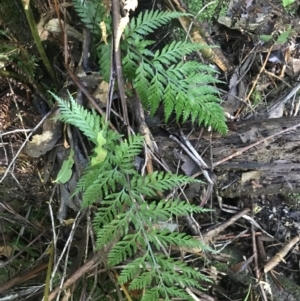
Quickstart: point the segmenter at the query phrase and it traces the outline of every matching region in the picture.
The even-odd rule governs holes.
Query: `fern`
[[[109,14],[106,14],[106,8],[102,5],[101,1],[95,0],[81,1],[83,0],[73,0],[75,10],[81,19],[84,24],[97,35],[101,35],[100,26],[99,26],[102,21],[106,21],[104,22],[109,26],[110,22],[109,21]]]
[[[111,45],[109,44],[100,44],[97,49],[97,52],[100,54],[99,59],[99,63],[101,74],[103,78],[104,81],[109,82],[110,78],[111,68]]]
[[[138,16],[139,17],[131,19],[130,25],[126,28],[125,33],[126,39],[128,39],[129,43],[134,41],[143,39],[144,36],[151,33],[156,29],[166,24],[173,19],[189,15],[184,13],[174,12],[166,12],[156,10],[158,11],[146,11]]]
[[[227,129],[225,122],[225,117],[221,106],[219,105],[220,99],[218,90],[211,85],[220,83],[214,76],[215,70],[196,61],[183,63],[182,57],[195,51],[202,49],[203,45],[175,41],[154,53],[153,53],[146,48],[154,42],[145,39],[146,35],[175,18],[181,17],[186,15],[176,12],[147,11],[140,14],[137,18],[133,18],[125,32],[125,39],[123,45],[125,56],[123,60],[123,67],[126,74],[133,82],[133,86],[137,91],[145,107],[150,110],[152,117],[162,101],[164,103],[165,117],[166,123],[174,111],[177,120],[182,119],[183,122],[190,120],[206,126],[210,125],[215,129],[222,133],[226,133]]]
[[[209,281],[209,279],[196,270],[182,262],[161,254],[162,250],[171,246],[210,250],[210,248],[188,235],[176,231],[172,232],[157,225],[183,215],[204,212],[203,208],[181,201],[162,200],[145,202],[146,197],[151,200],[157,193],[175,189],[179,186],[196,182],[197,180],[184,176],[154,172],[143,177],[136,170],[134,166],[134,159],[143,149],[143,139],[139,136],[134,136],[122,141],[119,135],[111,131],[99,116],[95,112],[91,112],[78,105],[70,94],[70,104],[55,96],[62,114],[57,117],[67,123],[77,126],[92,142],[96,143],[97,131],[104,133],[106,143],[103,147],[107,150],[107,155],[104,161],[95,165],[89,164],[78,183],[77,192],[83,192],[83,207],[93,204],[99,206],[93,220],[93,224],[97,239],[97,247],[102,248],[109,243],[115,243],[108,255],[108,266],[115,266],[126,260],[128,262],[123,269],[119,278],[120,283],[130,282],[129,289],[146,289],[141,301],[152,301],[160,299],[169,300],[173,297],[180,297],[185,300],[191,300],[184,288],[191,287],[201,288],[199,281]],[[99,148],[95,144],[94,152]]]
[[[94,110],[90,113],[81,106],[78,106],[72,96],[69,93],[70,101],[70,107],[67,102],[61,99],[57,96],[50,92],[55,99],[60,104],[61,120],[75,126],[79,127],[82,132],[93,142],[96,143],[97,139],[97,135],[100,130],[103,126],[103,122],[101,118]]]
[[[111,25],[110,8],[110,4],[111,3],[97,0],[90,0],[86,1],[80,0],[73,0],[74,7],[81,20],[85,25],[88,28],[95,34],[95,36],[106,41],[108,36],[111,34],[112,30]],[[105,81],[109,83],[110,74],[111,70],[111,46],[109,42],[106,44],[99,44],[97,48],[97,52],[99,55],[99,64],[102,76]],[[104,23],[105,27],[105,34],[100,30]]]
[[[186,122],[188,119],[199,124],[210,125],[219,132],[226,133],[227,129],[223,110],[219,104],[220,102],[219,92],[213,85],[219,83],[215,76],[215,70],[210,67],[195,61],[191,62],[181,62],[184,56],[205,48],[203,45],[175,41],[154,53],[148,48],[156,42],[145,38],[162,26],[174,19],[189,15],[178,12],[153,11],[148,10],[131,19],[130,23],[126,28],[124,32],[125,39],[121,42],[121,48],[124,54],[122,60],[124,74],[132,83],[139,95],[145,108],[150,110],[152,117],[162,102],[164,104],[165,116],[165,121],[168,121],[172,113],[175,113],[176,119]],[[98,36],[102,37],[99,25],[102,20],[106,23],[108,35],[111,32],[110,21],[106,13],[107,9],[98,0],[91,0],[87,1],[75,0],[74,5],[77,12],[86,26],[93,30]],[[111,68],[111,54],[110,45],[100,44],[97,49],[101,71],[104,80],[108,82]]]

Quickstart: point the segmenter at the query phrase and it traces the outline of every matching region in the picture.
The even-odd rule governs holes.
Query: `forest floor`
[[[238,1],[228,6],[225,14],[213,20],[194,23],[192,39],[202,38],[210,45],[219,47],[212,48],[209,61],[204,54],[193,54],[193,58],[214,65],[218,73],[223,108],[227,118],[228,134],[223,136],[207,128],[173,122],[165,124],[159,112],[152,118],[145,116],[145,124],[154,141],[161,160],[170,170],[206,180],[191,154],[195,149],[207,166],[207,171],[215,181],[213,185],[191,185],[183,192],[189,200],[213,211],[178,221],[181,231],[200,237],[219,252],[202,256],[200,262],[196,262],[207,276],[213,280],[213,284],[202,284],[207,290],[198,294],[198,300],[272,300],[300,300],[299,256],[300,206],[300,140],[299,93],[300,57],[299,6],[285,10],[281,1],[266,1]],[[35,52],[31,53],[32,39],[30,34],[23,35],[24,29],[12,28],[3,40],[8,50],[17,46],[24,49],[2,66],[0,56],[0,67],[12,73],[0,73],[0,297],[0,301],[9,296],[13,300],[41,300],[44,290],[45,279],[52,273],[46,270],[50,265],[49,254],[55,253],[54,269],[60,270],[63,279],[70,282],[64,299],[73,294],[77,300],[87,300],[76,288],[91,296],[97,291],[106,300],[116,300],[110,295],[111,281],[109,273],[97,272],[95,261],[91,270],[87,256],[94,249],[90,208],[80,215],[80,202],[71,196],[77,181],[76,175],[66,184],[59,184],[54,182],[64,160],[67,141],[59,124],[51,118],[58,114],[41,95],[42,89],[38,83],[47,84],[49,88],[56,88],[48,77],[41,76],[45,70],[33,67]],[[54,52],[53,58],[58,74],[58,80],[66,83],[67,88],[62,88],[56,93],[65,98],[67,90],[79,93],[75,82],[71,82],[66,72],[60,69],[63,64],[63,41],[44,24],[56,19],[55,12],[34,0],[37,16],[49,12],[47,19],[39,32],[49,52]],[[91,95],[100,87],[97,93],[103,96],[109,92],[99,77],[92,72],[88,72],[81,78],[76,70],[76,75]],[[74,29],[79,36],[79,42],[75,37],[69,44],[74,59],[81,56],[83,35],[74,24]],[[30,81],[24,71],[35,68],[35,81]],[[142,293],[129,291],[133,300],[138,300]],[[38,142],[47,131],[51,131],[51,138]],[[64,7],[72,20],[75,13],[71,8]],[[24,16],[18,16],[22,24],[29,30]],[[181,11],[185,10],[174,0],[173,7]],[[160,40],[166,32],[156,33],[156,39]],[[0,27],[4,31],[5,20],[2,15]],[[58,293],[58,288],[55,293],[48,297],[52,301]],[[90,276],[97,285],[91,289]],[[74,143],[82,146],[86,141],[76,141]],[[11,11],[7,11],[7,18],[11,18]],[[112,108],[118,112],[119,108],[117,104]],[[77,137],[75,128],[72,137]],[[90,235],[92,242],[86,243]],[[52,294],[58,286],[51,288]],[[169,35],[175,37],[175,31]],[[137,109],[129,106],[129,110]],[[16,44],[11,42],[16,38]]]

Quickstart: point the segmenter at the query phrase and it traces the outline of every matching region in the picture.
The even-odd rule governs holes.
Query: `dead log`
[[[300,117],[285,117],[285,118],[253,120],[229,124],[230,129],[227,135],[223,137],[217,135],[211,139],[207,136],[203,135],[198,150],[199,154],[204,154],[203,157],[207,164],[212,167],[218,178],[218,186],[221,196],[228,197],[233,197],[266,194],[286,194],[291,192],[296,193],[300,193],[300,126]],[[167,137],[158,136],[156,137],[160,150],[161,154],[168,164],[175,169],[178,163],[178,153],[181,151],[179,146]],[[232,159],[220,164],[217,163],[228,157],[261,140],[265,141],[248,149]],[[190,138],[191,143],[195,142],[198,134],[196,130],[196,135]],[[282,134],[277,134],[293,126],[295,128]],[[191,132],[191,127],[184,132]],[[268,137],[274,135],[275,137],[264,140]],[[212,150],[210,154],[208,150]]]

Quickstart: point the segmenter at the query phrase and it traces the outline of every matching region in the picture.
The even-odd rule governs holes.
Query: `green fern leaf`
[[[107,127],[104,123],[102,119],[94,110],[90,112],[81,106],[76,103],[73,97],[69,93],[71,108],[67,103],[67,102],[50,92],[57,102],[58,102],[60,110],[60,114],[57,118],[65,122],[78,127],[92,142],[97,143],[97,135],[102,127],[105,131]]]
[[[164,94],[164,106],[165,120],[168,120],[170,117],[174,108],[178,95],[178,91],[172,89],[173,86],[171,82],[169,81],[165,89]]]
[[[90,205],[90,200],[101,199],[113,192],[112,188],[115,188],[115,183],[110,181],[111,178],[115,180],[116,180],[116,175],[122,177],[122,179],[118,178],[117,179],[120,183],[124,182],[126,180],[126,176],[122,174],[114,172],[114,170],[110,171],[102,171],[98,175],[97,179],[95,179],[93,183],[90,183],[90,184],[86,189],[83,194],[83,206]]]
[[[147,176],[142,179],[144,185],[141,185],[141,187],[147,186],[148,189],[152,189],[154,191],[158,191],[156,190],[162,191],[170,189],[177,187],[181,185],[189,184],[194,182],[196,181],[192,178],[182,175],[174,175],[170,173],[165,173],[156,171],[151,174],[148,174]]]
[[[145,67],[147,65],[142,62],[139,66],[136,71],[136,77],[134,81],[134,87],[140,96],[143,103],[146,107],[149,105],[148,100],[148,95],[147,90],[149,89],[150,85],[150,81],[151,76]]]
[[[107,82],[108,83],[110,82],[111,66],[112,55],[112,51],[110,43],[106,44],[100,44],[97,49],[97,53],[99,54],[99,60],[100,72],[103,78],[103,80]]]
[[[149,260],[149,254],[147,253],[141,257],[136,258],[136,259],[131,262],[128,263],[122,270],[120,275],[118,279],[119,283],[123,284],[127,282],[128,282],[136,277],[146,268],[145,263],[146,262]],[[132,289],[131,285],[129,288]]]
[[[198,271],[187,265],[185,262],[174,259],[170,257],[167,257],[163,255],[157,255],[156,258],[157,264],[162,267],[164,267],[164,271],[168,272],[168,273],[176,275],[178,273],[182,274],[187,276],[187,278],[192,278],[200,280],[203,280],[211,283],[212,281],[208,278],[206,277]]]
[[[160,221],[167,221],[173,216],[183,216],[194,213],[201,213],[211,211],[208,209],[206,209],[199,206],[192,205],[188,203],[179,200],[169,201],[162,200],[157,203],[153,202],[150,204],[144,203],[140,205],[140,211],[146,220],[147,219],[152,220],[154,223]]]
[[[113,266],[118,264],[127,258],[131,256],[137,252],[137,241],[141,242],[141,235],[138,231],[136,234],[128,235],[125,236],[124,240],[119,241],[112,249],[108,256],[108,264],[109,266]]]
[[[112,262],[113,264],[117,264],[133,254],[137,252],[136,245],[136,241],[140,235],[139,233],[136,233],[130,240],[128,234],[127,236],[129,222],[125,214],[121,214],[114,218],[110,224],[106,224],[100,229],[98,229],[99,225],[93,220],[93,224],[97,229],[97,248],[101,249],[105,245],[109,242],[119,238],[121,236],[125,235],[126,239],[119,241],[113,248],[110,253],[109,258],[109,262]]]
[[[149,109],[152,117],[158,108],[160,103],[163,102],[165,110],[165,121],[166,123],[174,111],[176,115],[176,119],[184,122],[189,118],[193,121],[199,124],[210,125],[215,129],[222,133],[226,133],[225,117],[221,107],[217,104],[213,106],[205,105],[205,102],[219,102],[218,96],[218,90],[211,85],[219,82],[215,77],[215,72],[211,67],[195,62],[187,62],[185,63],[180,61],[183,56],[206,46],[182,42],[173,42],[162,49],[155,52],[154,56],[147,49],[147,42],[143,37],[167,22],[174,17],[181,17],[178,15],[170,13],[147,11],[141,14],[135,19],[133,18],[130,25],[125,31],[127,40],[131,48],[135,44],[140,45],[133,50],[127,46],[127,54],[123,63],[127,70],[130,70],[130,77],[135,79],[133,85],[140,97],[144,106]],[[129,60],[129,53],[134,53],[134,59]],[[136,69],[135,76],[131,73]],[[219,118],[215,118],[214,113]]]
[[[106,23],[110,23],[107,20],[108,18],[105,13],[105,9],[103,5],[102,6],[101,1],[94,0],[84,1],[79,0],[75,0],[73,1],[74,5],[74,8],[84,24],[95,33],[98,35],[101,35],[99,24],[105,19]]]
[[[95,145],[93,151],[100,157],[96,165],[92,158],[79,181],[75,192],[82,196],[83,207],[93,204],[97,209],[92,222],[96,235],[96,247],[112,246],[108,256],[108,265],[113,266],[125,261],[130,263],[125,264],[119,279],[120,283],[130,282],[129,289],[146,289],[141,300],[169,300],[174,297],[186,300],[191,299],[185,290],[188,286],[200,288],[199,281],[208,280],[204,275],[184,263],[162,255],[160,251],[171,245],[213,251],[200,240],[178,231],[171,231],[161,225],[176,217],[193,213],[202,213],[204,209],[179,200],[173,201],[149,201],[152,197],[156,197],[158,192],[170,191],[184,185],[196,182],[196,180],[185,176],[156,172],[142,176],[135,169],[134,160],[143,150],[143,137],[136,136],[121,140],[122,136],[110,130],[107,125],[95,111],[89,111],[78,105],[71,96],[69,103],[56,97],[62,115],[61,120],[78,127]],[[152,116],[162,102],[164,104],[166,121],[174,111],[177,119],[185,120],[189,117],[192,121],[212,126],[222,132],[226,131],[223,112],[219,105],[218,91],[212,86],[218,82],[212,69],[197,62],[181,62],[182,56],[199,49],[199,45],[182,42],[174,42],[153,54],[148,47],[154,43],[143,37],[172,19],[180,17],[185,14],[154,11],[147,11],[131,21],[125,32],[126,39],[122,41],[121,50],[126,52],[122,64],[127,79],[131,80],[145,107],[150,108]],[[110,72],[109,62],[111,61],[109,48],[103,45],[98,48],[101,57],[102,75],[108,80]],[[78,5],[79,0],[75,0],[79,14],[90,29],[94,22],[103,12],[88,11],[91,15],[86,15],[84,9]],[[85,3],[95,10],[98,4],[97,0],[90,0]]]
[[[148,90],[148,100],[150,104],[151,108],[151,116],[153,116],[156,111],[157,110],[163,96],[164,87],[163,82],[160,81],[161,79],[158,73],[157,75],[153,77],[151,81],[150,86]]]
[[[193,299],[188,295],[189,294],[179,287],[174,287],[174,285],[171,287],[165,287],[167,286],[162,287],[158,287],[158,290],[160,294],[164,299],[165,300],[169,300],[169,301],[173,300],[172,296],[175,298],[181,298],[182,300],[193,301]],[[165,296],[167,297],[164,297]],[[175,297],[176,296],[178,297]]]
[[[135,78],[135,74],[137,70],[140,57],[133,52],[134,51],[129,51],[129,48],[125,48],[127,49],[127,53],[123,59],[122,60],[122,65],[124,74],[129,78],[133,80]]]
[[[170,65],[171,63],[175,63],[185,55],[189,54],[204,47],[200,44],[195,44],[179,41],[180,42],[173,41],[172,43],[167,45],[161,50],[157,50],[153,58],[153,63],[155,64],[156,60],[166,65]]]
[[[147,289],[142,298],[141,301],[155,301],[159,300],[159,290],[157,288],[153,288],[151,289]],[[166,300],[170,300],[168,299],[163,299]]]
[[[152,32],[159,27],[169,22],[170,20],[188,15],[188,14],[176,12],[167,12],[161,11],[155,10],[157,11],[151,11],[147,10],[141,14],[136,18],[132,18],[129,26],[125,30],[125,39],[130,41],[134,41],[136,39],[140,39],[144,36]]]
[[[183,117],[182,120],[184,122],[188,119],[184,118],[189,116],[188,114],[186,117],[186,113],[191,111],[192,113],[193,115],[194,113],[197,118],[199,110],[197,110],[194,106],[194,110],[193,108],[192,112],[189,108],[189,104],[186,103],[186,99],[187,95],[182,91],[178,91],[177,94],[176,101],[174,105],[174,108],[177,120],[179,120],[180,117]],[[193,100],[189,99],[189,103],[190,102]],[[192,105],[191,106],[192,108]]]
[[[141,289],[146,288],[150,286],[153,280],[153,279],[156,275],[156,271],[155,270],[151,270],[149,271],[145,271],[139,275],[140,276],[134,278],[133,280],[130,284],[129,289],[132,290]]]
[[[139,54],[146,56],[153,56],[153,53],[147,48],[150,46],[154,44],[155,42],[156,41],[146,40],[135,40],[134,44],[136,51],[138,51]]]
[[[149,241],[155,244],[157,248],[157,249],[161,249],[161,245],[165,246],[163,247],[167,247],[170,245],[189,248],[196,248],[200,249],[200,245],[199,241],[184,233],[174,232],[171,233],[169,230],[165,229],[163,230],[155,229],[155,230],[148,232],[148,237]]]

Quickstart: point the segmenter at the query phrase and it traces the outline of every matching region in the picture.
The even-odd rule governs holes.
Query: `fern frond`
[[[212,125],[212,127],[222,133],[226,133],[227,129],[223,110],[218,104],[214,106],[202,105],[206,102],[220,102],[218,96],[219,92],[213,85],[221,82],[214,77],[216,72],[210,67],[198,62],[180,62],[183,56],[197,50],[201,50],[206,46],[184,42],[173,42],[165,47],[161,50],[157,50],[153,55],[151,51],[147,50],[147,41],[143,38],[165,22],[175,17],[181,17],[179,15],[168,12],[147,11],[132,19],[131,23],[125,31],[126,39],[123,48],[127,53],[123,61],[123,65],[129,78],[133,78],[133,85],[140,97],[142,102],[146,109],[150,109],[151,116],[153,116],[158,108],[160,103],[163,102],[165,110],[165,122],[167,122],[172,113],[175,112],[177,121],[181,119],[184,123],[189,117],[194,122]],[[134,44],[140,45],[134,48]]]
[[[107,18],[108,20],[108,17],[105,12],[105,8],[102,4],[101,1],[94,0],[84,1],[78,0],[74,0],[73,3],[74,3],[74,7],[82,22],[90,29],[95,33],[99,35],[101,35],[99,24],[105,19],[107,24],[108,23]]]
[[[198,283],[198,281],[192,278],[186,277],[188,276],[180,273],[172,273],[171,270],[167,269],[169,270],[167,271],[162,272],[162,276],[164,280],[166,287],[173,286],[174,288],[174,283],[176,283],[182,286],[187,287],[196,287],[201,288],[201,287]],[[170,291],[167,293],[171,296],[172,296]]]
[[[50,92],[57,102],[58,102],[60,110],[60,114],[57,118],[67,123],[78,127],[82,131],[84,135],[88,137],[92,142],[97,143],[97,138],[98,132],[102,129],[106,127],[101,117],[93,110],[90,112],[80,105],[76,103],[76,102],[70,93],[69,93],[71,108],[66,101],[60,98],[56,95]]]
[[[148,232],[148,238],[150,242],[154,243],[154,244],[158,250],[160,250],[162,244],[165,248],[171,245],[174,246],[199,249],[200,251],[200,245],[199,241],[184,233],[174,232],[171,233],[169,230],[166,229],[162,230],[156,229]]]
[[[177,104],[176,100],[178,97],[179,92],[178,91],[173,89],[173,85],[171,81],[169,81],[165,89],[164,94],[164,106],[165,120],[168,120],[170,117],[174,108],[176,102]],[[181,101],[180,105],[182,104],[183,107],[183,101]]]
[[[130,290],[141,289],[146,288],[150,286],[153,280],[153,279],[156,275],[156,271],[155,270],[151,270],[149,271],[145,271],[139,275],[140,276],[134,278],[129,287]]]
[[[218,91],[212,86],[205,85],[207,83],[217,83],[219,81],[209,74],[202,74],[194,72],[194,67],[188,75],[188,68],[185,68],[185,64],[172,65],[172,69],[165,73],[162,63],[156,64],[156,72],[154,76],[153,70],[148,63],[142,61],[137,71],[134,83],[134,87],[137,91],[145,107],[150,109],[151,117],[155,113],[161,101],[165,104],[165,119],[166,123],[174,110],[178,121],[181,117],[184,123],[190,116],[193,122],[196,121],[200,124],[204,121],[204,125],[211,125],[220,132],[225,133],[227,128],[225,124],[225,116],[222,108],[218,105],[219,99],[214,94],[218,95]],[[208,100],[217,104],[212,107],[204,104]],[[213,118],[214,114],[222,118]],[[215,110],[208,110],[212,108]],[[181,72],[181,67],[183,68]]]
[[[152,196],[156,195],[156,191],[164,191],[169,189],[173,189],[181,185],[189,184],[195,182],[194,178],[187,177],[183,175],[174,175],[170,173],[158,172],[156,171],[151,174],[148,174],[144,177],[133,177],[131,181],[131,186],[132,190],[145,195]]]
[[[96,180],[87,187],[83,194],[83,204],[86,205],[90,205],[89,200],[93,200],[97,199],[100,200],[104,198],[106,196],[114,192],[114,190],[116,187],[116,183],[122,184],[121,183],[126,181],[126,176],[122,173],[121,173],[116,170],[112,170],[110,171],[102,171],[98,176]]]
[[[173,41],[172,43],[167,45],[161,50],[157,50],[155,53],[152,61],[155,66],[157,61],[165,65],[170,65],[171,63],[175,63],[185,55],[189,54],[204,47],[203,45],[199,44],[194,44],[186,42],[180,41],[179,42]]]
[[[158,290],[156,286],[155,288],[150,289],[146,290],[146,291],[141,300],[142,301],[156,301],[158,300],[160,295],[159,294],[159,288]],[[163,299],[166,300],[170,300],[168,299]]]
[[[130,282],[129,289],[144,289],[143,301],[163,299],[168,300],[175,297],[185,300],[191,299],[184,289],[191,286],[201,288],[198,280],[208,280],[204,275],[182,262],[165,256],[160,255],[162,248],[173,246],[212,251],[207,245],[186,234],[164,228],[159,225],[176,217],[193,213],[202,213],[205,209],[190,204],[184,201],[149,201],[160,192],[169,191],[197,181],[189,177],[160,172],[155,172],[143,176],[138,173],[134,165],[134,159],[143,151],[143,137],[136,136],[121,140],[122,136],[110,130],[107,125],[95,111],[89,111],[78,105],[70,95],[70,104],[56,97],[62,115],[60,119],[79,128],[95,145],[94,151],[97,155],[97,161],[93,156],[78,183],[75,193],[81,193],[84,207],[93,204],[97,209],[92,222],[96,235],[96,247],[112,246],[108,256],[108,264],[112,266],[131,259],[131,263],[126,264],[119,278],[120,283]],[[195,62],[181,62],[182,56],[201,48],[201,46],[183,42],[174,42],[153,54],[149,48],[154,42],[146,40],[145,36],[172,19],[187,15],[176,12],[147,11],[131,21],[125,32],[125,37],[120,48],[126,53],[122,63],[124,72],[128,80],[131,80],[145,107],[150,108],[152,116],[161,102],[164,104],[166,121],[175,112],[176,118],[185,121],[189,117],[192,121],[209,125],[222,132],[226,131],[223,112],[219,105],[218,90],[212,86],[218,82],[211,67]],[[100,24],[99,16],[103,16],[103,7],[95,0],[86,1],[87,10],[78,5],[80,0],[75,0],[75,8],[89,28],[94,28],[95,20]],[[105,45],[98,47],[101,56],[102,74],[108,81],[110,55],[110,48]],[[99,8],[98,12],[89,10]]]
[[[157,263],[160,267],[164,267],[165,270],[171,270],[174,274],[180,272],[178,273],[184,274],[188,277],[200,280],[204,280],[208,282],[213,282],[208,278],[203,276],[203,274],[187,265],[185,262],[177,260],[173,258],[164,256],[165,255],[157,255],[156,258]]]
[[[149,253],[147,252],[142,256],[137,258],[131,262],[128,263],[122,270],[120,275],[118,279],[119,283],[123,284],[124,283],[128,282],[133,279],[141,273],[146,267],[145,262],[149,261]]]
[[[136,18],[132,18],[129,26],[125,30],[125,38],[129,43],[133,43],[137,39],[142,39],[142,37],[152,32],[159,27],[166,24],[173,19],[189,15],[185,13],[176,12],[156,11],[147,10],[141,14]]]
[[[112,202],[109,206],[104,206],[106,205],[101,206],[101,210],[98,210],[93,220],[94,229],[99,236],[98,243],[99,241],[99,246],[101,245],[103,241],[99,238],[103,235],[101,231],[105,231],[105,229],[102,229],[103,226],[108,224],[117,217],[118,214],[122,211],[120,207],[119,206],[120,204],[117,200],[116,202]]]
[[[136,40],[134,44],[136,51],[140,54],[146,56],[153,56],[153,53],[147,48],[150,46],[154,44],[155,42],[156,41],[146,40]]]
[[[133,52],[128,50],[129,47],[127,47],[127,53],[122,60],[122,65],[124,74],[129,78],[132,79],[134,79],[138,66],[138,64],[140,57]]]
[[[138,242],[141,242],[141,234],[138,230],[135,234],[126,235],[123,240],[119,241],[112,249],[108,256],[108,264],[109,266],[113,266],[118,264],[129,257],[130,257],[135,254],[136,255]]]
[[[142,300],[156,300],[160,297],[164,300],[171,300],[172,297],[179,297],[185,300],[190,300],[188,293],[183,289],[186,287],[196,287],[202,289],[201,284],[200,286],[198,280],[210,281],[199,272],[183,263],[175,260],[171,258],[167,258],[163,256],[157,255],[156,258],[157,260],[156,265],[149,264],[146,266],[141,265],[141,261],[134,262],[135,264],[139,263],[140,269],[137,269],[137,265],[133,268],[134,264],[130,265],[130,269],[125,271],[125,274],[122,279],[122,283],[127,280],[133,279],[129,286],[130,290],[146,288],[146,290]],[[146,257],[151,261],[151,256]],[[150,288],[150,285],[155,286],[155,288]],[[153,281],[150,283],[150,278]]]
[[[151,202],[150,204],[144,203],[140,205],[140,213],[146,218],[154,222],[161,221],[165,221],[169,220],[173,216],[183,216],[194,213],[202,213],[210,211],[210,210],[199,206],[190,204],[179,200],[173,200],[175,201],[170,200],[168,201],[162,200],[158,202]]]
[[[81,177],[78,182],[77,185],[75,193],[76,194],[86,190],[88,186],[92,183],[98,178],[99,172],[99,166],[94,166],[88,165],[85,169],[82,176]]]
[[[144,139],[140,136],[138,135],[134,135],[136,136],[129,136],[128,140],[126,140],[120,145],[115,146],[114,153],[115,151],[115,162],[120,169],[120,170],[129,174],[132,174],[136,172],[134,168],[133,161],[134,163],[134,158],[141,153]]]
[[[103,228],[98,228],[97,235],[97,247],[101,248],[109,242],[114,240],[116,237],[117,239],[125,235],[126,235],[123,240],[118,241],[111,251],[113,253],[109,257],[109,261],[115,262],[112,265],[116,264],[127,258],[129,256],[136,253],[137,249],[137,244],[136,242],[139,238],[137,234],[132,235],[127,235],[129,227],[129,222],[126,215],[124,213],[114,218],[110,224],[103,225]]]
[[[151,103],[151,116],[153,116],[156,111],[157,110],[162,98],[163,98],[163,94],[164,88],[163,81],[165,81],[165,79],[160,77],[160,76],[157,72],[156,74],[152,79],[150,85],[151,85],[148,91],[148,100],[150,105]]]
[[[106,140],[107,140],[106,144],[106,148],[111,151],[113,151],[115,146],[115,145],[119,143],[121,138],[124,136],[114,131],[110,131],[110,130],[106,132]]]
[[[103,78],[103,80],[109,83],[110,79],[111,70],[112,58],[112,51],[110,43],[106,44],[100,44],[97,49],[97,51],[100,55],[99,56],[99,60],[100,72]]]
[[[170,65],[166,71],[167,75],[170,72],[178,71],[187,76],[192,73],[197,72],[195,73],[205,74],[207,73],[213,75],[217,73],[211,66],[202,64],[199,64],[199,62],[191,61],[183,62],[185,61],[180,61],[179,63],[172,65]]]
[[[150,86],[150,81],[151,75],[147,70],[147,64],[144,64],[142,61],[141,63],[136,70],[136,77],[133,84],[135,89],[136,89],[141,98],[142,101],[145,106],[149,106],[148,99],[148,90]]]

